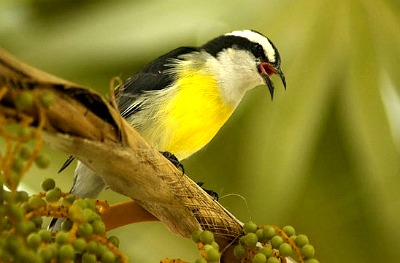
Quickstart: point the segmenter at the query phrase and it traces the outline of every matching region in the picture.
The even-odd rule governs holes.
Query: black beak
[[[285,90],[286,90],[286,82],[285,77],[283,73],[280,68],[278,69],[277,70],[279,75]]]
[[[264,79],[265,83],[267,86],[269,90],[271,96],[271,100],[273,99],[274,93],[274,85],[273,83],[267,74],[263,75],[262,75]]]
[[[279,67],[277,68],[276,68],[271,64],[267,62],[262,62],[261,64],[260,62],[259,69],[260,75],[263,77],[264,81],[268,88],[271,96],[271,99],[273,99],[274,91],[274,85],[270,78],[270,76],[274,74],[278,74],[279,76],[280,77],[285,89],[286,89],[286,82],[285,77],[283,73]]]

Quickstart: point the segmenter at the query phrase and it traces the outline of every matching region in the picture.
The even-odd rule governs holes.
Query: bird
[[[281,57],[276,47],[269,38],[254,30],[234,30],[219,36],[198,47],[186,46],[177,48],[153,60],[129,78],[119,87],[115,91],[115,96],[120,114],[153,147],[162,153],[169,153],[179,162],[187,158],[207,145],[233,113],[247,91],[261,85],[267,85],[272,100],[274,95],[274,85],[271,79],[271,75],[278,75],[286,90],[286,80],[281,68]],[[107,187],[101,178],[93,171],[82,163],[78,161],[70,194],[86,198],[96,198]],[[61,221],[54,219],[50,225],[50,229],[55,230],[60,229]],[[69,164],[71,157],[63,167]]]

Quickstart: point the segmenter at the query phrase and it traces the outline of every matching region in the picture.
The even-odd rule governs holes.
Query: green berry
[[[71,220],[75,222],[82,223],[84,222],[83,217],[82,210],[79,206],[75,205],[74,204],[77,202],[75,201],[73,205],[69,207],[68,210],[68,216]]]
[[[214,240],[214,236],[212,232],[205,230],[206,231],[202,231],[200,235],[200,241],[204,244],[211,244]]]
[[[35,226],[34,222],[30,221],[21,221],[17,223],[16,227],[16,231],[21,234],[26,235],[30,233],[35,230]]]
[[[25,163],[25,160],[21,158],[15,158],[13,164],[12,163],[12,168],[15,173],[20,173]]]
[[[96,254],[100,254],[100,247],[98,243],[94,241],[90,241],[87,245],[86,249],[89,253]]]
[[[110,251],[108,250],[106,250],[101,256],[101,262],[104,263],[112,263],[116,261],[116,255]]]
[[[97,255],[101,256],[103,254],[108,250],[106,246],[101,244],[98,244],[98,248]]]
[[[240,259],[244,257],[246,252],[246,249],[240,244],[236,246],[235,247],[233,251],[234,254],[237,259]]]
[[[18,110],[24,110],[32,106],[34,99],[34,98],[31,92],[26,91],[22,91],[16,99],[15,101],[15,105]]]
[[[61,225],[61,230],[67,232],[70,230],[71,230],[72,226],[73,226],[73,222],[71,220],[67,219],[63,221]]]
[[[38,233],[40,237],[43,242],[50,242],[52,238],[52,236],[51,232],[45,229],[40,229]]]
[[[25,160],[29,159],[31,156],[33,151],[32,151],[31,147],[27,146],[29,145],[25,145],[21,147],[19,154],[20,157]]]
[[[28,246],[35,249],[36,248],[40,245],[41,241],[42,241],[40,235],[36,233],[31,233],[27,238],[27,242]]]
[[[289,237],[295,235],[295,230],[292,226],[288,225],[288,226],[283,227],[283,229],[282,229]]]
[[[304,262],[306,263],[319,263],[319,261],[318,260],[313,258],[314,259],[309,259]]]
[[[295,240],[296,245],[300,247],[302,247],[307,244],[309,243],[308,237],[306,235],[302,234],[301,234],[297,236]]]
[[[76,199],[77,198],[73,195],[68,195],[64,197],[63,200],[63,205],[67,205],[69,206],[73,204],[73,203]]]
[[[106,228],[104,222],[101,221],[101,220],[97,220],[92,223],[93,231],[94,234],[98,234],[99,235],[105,233]]]
[[[29,233],[34,231],[36,228],[36,224],[34,219],[30,220],[25,223],[25,227],[27,232],[24,233]]]
[[[276,231],[274,227],[270,226],[266,226],[263,231],[263,234],[265,238],[269,240],[270,239],[276,235]]]
[[[77,252],[82,252],[86,249],[87,243],[85,239],[81,238],[76,238],[73,242],[73,246]]]
[[[314,257],[315,251],[314,247],[312,245],[308,244],[304,245],[301,249],[301,252],[304,257],[306,258],[310,258]]]
[[[5,250],[9,251],[9,252],[14,254],[18,252],[23,245],[21,242],[22,240],[16,237],[18,236],[14,235],[12,236],[8,236],[5,243],[6,245]]]
[[[56,243],[52,243],[48,245],[47,246],[51,252],[52,254],[52,258],[55,258],[56,259],[59,252],[59,247]]]
[[[24,202],[28,201],[29,197],[28,193],[24,191],[19,191],[17,192],[16,193],[16,198],[17,202]]]
[[[257,235],[254,233],[249,233],[244,236],[243,235],[242,242],[247,246],[252,247],[256,246],[256,245],[258,241]]]
[[[281,262],[278,258],[274,257],[269,257],[267,261],[267,263],[281,263]]]
[[[250,233],[255,233],[257,229],[257,225],[254,222],[250,221],[246,223],[243,226],[243,230],[245,234]]]
[[[109,242],[115,246],[115,247],[119,247],[119,238],[115,236],[111,236],[108,238],[108,242]]]
[[[214,243],[213,241],[211,245],[215,248],[215,249],[219,251],[219,244],[214,241]]]
[[[86,237],[92,234],[93,233],[93,229],[92,225],[91,225],[88,223],[83,223],[85,224],[80,224],[78,227],[77,234],[82,237]]]
[[[63,244],[67,243],[68,242],[68,238],[69,236],[68,232],[63,231],[59,231],[56,235],[55,239],[56,243],[60,245]]]
[[[35,224],[35,228],[40,229],[41,229],[43,221],[42,217],[35,217],[30,220],[31,221]]]
[[[25,211],[30,211],[31,210],[27,202],[21,202],[21,207],[23,210],[23,211],[27,212]],[[0,221],[1,223],[1,218]]]
[[[86,208],[88,208],[92,210],[96,210],[96,204],[94,200],[89,198],[84,198],[83,201],[85,202],[86,206]]]
[[[45,207],[47,205],[45,201],[39,196],[38,195],[34,195],[30,197],[28,201],[28,204],[31,209],[37,209],[41,207]]]
[[[73,202],[73,206],[74,206],[83,210],[83,209],[87,208],[87,202],[86,204],[85,200],[81,199],[77,199]]]
[[[203,258],[200,258],[196,259],[195,263],[207,263],[207,260]]]
[[[214,249],[214,248],[211,244],[208,244],[204,245],[203,249],[206,251],[210,249]]]
[[[264,233],[263,235],[264,230],[260,228],[261,229],[257,229],[255,233],[256,234],[258,239],[260,242],[264,242],[265,240]]]
[[[56,188],[50,190],[46,192],[46,197],[45,197],[47,202],[51,203],[56,202],[60,199],[61,195],[61,192],[60,188],[56,187]]]
[[[62,262],[63,261],[70,259],[73,259],[75,255],[75,252],[73,246],[70,244],[65,244],[61,246],[59,252],[59,256]]]
[[[290,256],[293,252],[292,248],[288,243],[284,243],[279,246],[279,251],[280,255],[284,256],[285,257]]]
[[[24,249],[20,249],[16,255],[16,261],[19,262],[39,263],[41,262],[43,262],[42,261],[36,253],[32,250]]]
[[[86,253],[84,255],[83,253],[82,259],[82,263],[93,263],[97,262],[96,256],[94,254]]]
[[[99,218],[96,212],[95,213],[92,209],[88,208],[84,208],[82,212],[84,219],[86,222],[90,222],[94,220]]]
[[[49,246],[47,246],[39,248],[38,253],[42,258],[45,262],[51,261],[49,260],[54,257],[54,253],[53,249]]]
[[[44,191],[48,191],[55,188],[55,184],[56,186],[54,179],[50,178],[47,178],[42,181],[41,186]]]
[[[192,240],[196,243],[200,242],[200,235],[202,232],[202,230],[195,230],[197,231],[193,231],[191,235]]]
[[[44,169],[48,167],[50,163],[50,160],[48,156],[44,154],[40,154],[36,159],[35,162],[38,168]]]
[[[45,92],[41,97],[41,100],[44,106],[47,108],[54,102],[55,98],[54,93],[50,91]]]
[[[277,249],[283,242],[283,241],[282,237],[278,236],[274,236],[271,240],[271,245],[272,247]]]
[[[261,248],[260,252],[264,254],[267,258],[272,256],[274,255],[273,250],[269,247],[264,247],[262,248]]]
[[[257,253],[254,257],[253,256],[252,263],[266,263],[267,261],[267,260],[266,256],[262,253]]]
[[[205,254],[205,259],[210,262],[219,261],[220,257],[220,255],[219,251],[214,248],[211,245],[210,247],[212,248],[206,249],[205,248],[206,253]]]

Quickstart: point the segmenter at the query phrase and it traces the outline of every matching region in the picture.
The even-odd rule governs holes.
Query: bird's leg
[[[197,182],[197,185],[201,187],[205,192],[211,196],[214,200],[218,201],[219,197],[218,193],[212,190],[209,190],[202,187],[204,183],[205,182]]]
[[[165,152],[160,152],[163,156],[169,160],[175,167],[181,170],[184,175],[185,172],[184,167],[179,161],[175,155],[167,151],[163,151]]]
[[[169,160],[174,166],[181,170],[184,175],[185,172],[184,167],[179,161],[175,155],[167,151],[162,151],[164,152],[160,152],[163,156]],[[218,199],[219,197],[217,192],[203,188],[202,185],[205,183],[203,182],[197,182],[197,186],[198,184],[206,193],[210,195],[213,199],[218,201]]]

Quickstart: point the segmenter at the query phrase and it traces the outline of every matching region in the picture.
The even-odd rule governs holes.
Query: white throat
[[[220,52],[217,58],[216,58],[208,54],[208,59],[206,60],[205,67],[209,69],[211,73],[216,75],[217,80],[219,87],[221,90],[221,94],[226,103],[234,107],[238,106],[246,91],[251,89],[256,86],[264,84],[264,82],[257,69],[255,58],[247,51],[230,48]]]

